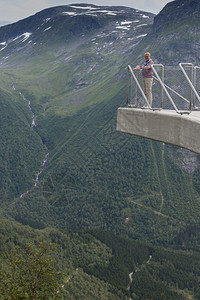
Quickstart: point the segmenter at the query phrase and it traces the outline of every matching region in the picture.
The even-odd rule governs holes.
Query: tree
[[[51,254],[55,253],[56,248],[54,244],[46,242],[40,242],[36,244],[31,243],[24,249],[16,247],[7,258],[6,266],[2,264],[0,272],[0,299],[5,300],[17,300],[22,299],[33,300],[62,299],[62,288],[63,274],[57,271],[54,265],[54,261]]]

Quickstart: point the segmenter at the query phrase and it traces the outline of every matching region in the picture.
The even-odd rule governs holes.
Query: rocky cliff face
[[[200,6],[200,2],[197,0],[174,0],[176,1],[169,2],[155,18],[154,17],[154,22],[152,27],[152,31],[153,33],[157,33],[159,34],[163,32],[164,33],[170,30],[176,30],[181,26],[185,25],[188,23],[192,25],[197,25],[199,21]]]
[[[200,61],[199,48],[200,50],[200,28],[199,24],[200,4],[199,0],[174,0],[176,1],[169,2],[158,15],[154,18],[154,22],[150,33],[145,39],[145,44],[149,43],[151,48],[159,62],[166,64],[178,64],[180,61],[185,62],[191,62],[198,65]]]

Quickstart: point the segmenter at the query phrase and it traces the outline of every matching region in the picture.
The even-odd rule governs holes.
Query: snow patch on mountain
[[[122,20],[121,25],[128,25],[133,23],[133,21],[123,21]]]
[[[3,51],[7,46],[7,45],[0,50],[1,51]]]
[[[140,24],[135,26],[138,28],[139,27],[146,26],[149,24]]]
[[[116,14],[120,12],[115,11],[101,10],[96,10],[98,11],[95,11],[95,13],[105,13],[107,14],[118,15]]]
[[[26,32],[22,34],[23,35],[18,36],[12,40],[14,41],[22,37],[24,37],[22,40],[22,42],[24,42],[30,37],[32,33]]]
[[[142,18],[149,18],[149,16],[143,14],[142,16],[141,14]]]
[[[76,12],[62,12],[63,15],[75,16],[78,15]]]
[[[116,16],[117,14],[118,13],[108,12],[107,11],[107,15],[109,15]]]
[[[142,34],[144,35],[140,35],[136,37],[137,39],[140,38],[144,37],[148,34]]]
[[[47,31],[53,27],[51,26],[47,28],[43,31],[43,32]]]
[[[28,39],[30,38],[28,37],[30,37],[32,33],[27,32],[22,35],[23,37],[24,35],[24,39],[21,41],[24,42]]]
[[[124,26],[116,26],[116,29],[119,29],[130,30],[130,27]]]
[[[90,16],[97,17],[99,15],[92,13],[94,12],[89,13],[91,12],[86,12],[85,15]]]
[[[78,6],[71,6],[73,5],[69,6],[69,7],[77,9],[81,9],[88,10],[88,9],[93,10],[99,9],[100,8],[95,8],[91,6],[84,6],[86,7]]]
[[[97,16],[97,13],[101,13],[113,16],[115,16],[120,12],[116,11],[102,10],[98,8],[94,8],[89,6],[84,7],[78,6],[70,6],[69,7],[77,10],[75,11],[62,12],[62,14],[72,16],[76,16],[85,14],[88,15]],[[82,10],[80,9],[85,10],[84,12],[76,11],[79,10],[77,9]]]

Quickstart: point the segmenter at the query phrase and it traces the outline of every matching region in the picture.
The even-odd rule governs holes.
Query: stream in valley
[[[49,152],[48,152],[47,152],[44,158],[41,163],[41,167],[40,169],[35,176],[35,181],[34,179],[33,187],[28,190],[20,195],[20,198],[22,198],[26,195],[34,188],[38,185],[39,181],[39,177],[43,171],[48,162],[49,154]],[[33,130],[37,127],[35,114],[34,113],[31,106],[31,102],[27,99],[26,98],[22,92],[16,89],[16,87],[14,83],[12,83],[12,89],[18,93],[27,104],[29,110],[31,114],[31,123],[30,125]],[[45,144],[42,141],[43,145]],[[48,149],[46,150],[48,151]]]

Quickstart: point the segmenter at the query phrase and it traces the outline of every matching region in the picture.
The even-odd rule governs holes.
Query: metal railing
[[[134,71],[130,65],[128,66],[127,87],[127,107],[143,107],[144,104],[146,108],[152,110],[158,110],[166,108],[169,109],[173,109],[179,114],[190,114],[192,110],[198,110],[196,103],[200,104],[200,97],[197,91],[198,84],[200,80],[200,73],[197,81],[197,72],[200,71],[200,67],[194,66],[190,63],[180,63],[178,67],[165,67],[161,64],[155,64],[151,66],[153,71],[153,75],[154,81],[152,90],[153,98],[153,106],[151,107],[143,90],[142,85],[142,77],[139,71]]]

